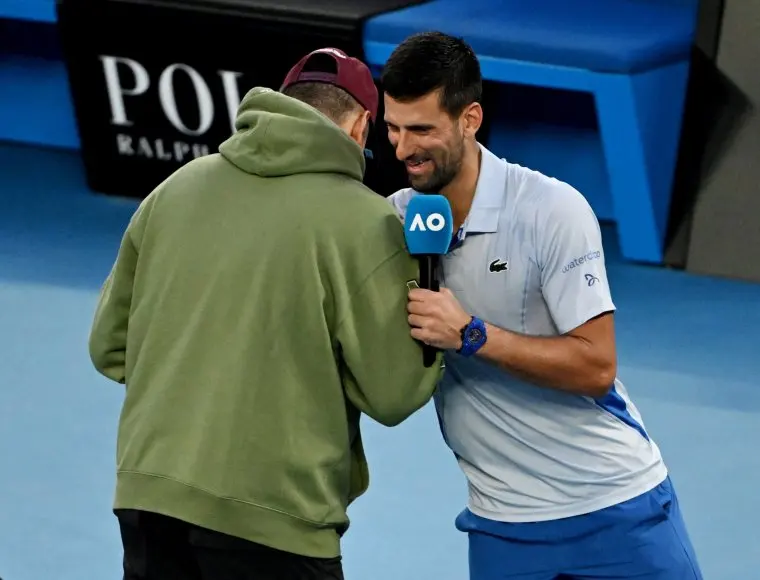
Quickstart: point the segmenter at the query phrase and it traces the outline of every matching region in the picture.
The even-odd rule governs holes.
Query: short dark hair
[[[361,105],[350,95],[342,89],[326,83],[318,82],[302,82],[283,89],[284,94],[310,105],[337,123],[341,123],[348,114],[362,109]]]
[[[480,102],[482,98],[482,78],[479,62],[473,50],[464,40],[439,32],[434,31],[415,34],[403,41],[393,52],[385,65],[381,79],[383,89],[392,99],[400,101],[410,101],[424,96],[436,90],[441,89],[441,107],[452,117],[459,116],[466,106],[474,102]]]
[[[285,88],[282,92],[286,95],[308,104],[318,110],[337,123],[341,123],[347,115],[364,108],[349,93],[338,87],[325,82],[315,82],[310,81],[296,83]],[[337,72],[335,60],[326,55],[316,54],[304,66],[304,71]]]

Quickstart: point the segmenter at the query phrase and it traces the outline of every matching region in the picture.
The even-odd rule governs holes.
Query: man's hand
[[[412,337],[428,345],[444,350],[462,348],[461,329],[470,322],[471,318],[463,309],[449,289],[443,288],[438,292],[418,288],[410,290],[408,297],[408,320],[412,328],[411,333]]]

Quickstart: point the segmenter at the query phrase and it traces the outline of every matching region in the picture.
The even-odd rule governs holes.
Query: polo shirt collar
[[[479,174],[471,209],[464,225],[464,233],[492,233],[497,231],[500,213],[504,205],[504,200],[506,193],[506,178],[503,161],[482,145],[478,143],[481,153],[481,162]]]

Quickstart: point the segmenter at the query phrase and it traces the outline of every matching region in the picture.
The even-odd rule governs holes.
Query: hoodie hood
[[[331,173],[344,174],[359,181],[363,179],[365,168],[364,154],[360,146],[333,122],[314,108],[297,100],[267,88],[254,88],[245,95],[238,109],[235,126],[236,132],[218,147],[221,155],[241,170],[262,177],[277,177],[307,173]]]

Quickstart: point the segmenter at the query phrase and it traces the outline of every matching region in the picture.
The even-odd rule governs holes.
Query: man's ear
[[[369,134],[370,124],[370,115],[369,111],[363,110],[361,114],[357,115],[350,131],[350,136],[363,148],[365,148]]]
[[[483,121],[483,110],[481,104],[476,102],[470,104],[463,112],[461,119],[463,123],[463,130],[465,137],[474,138],[481,126]]]

